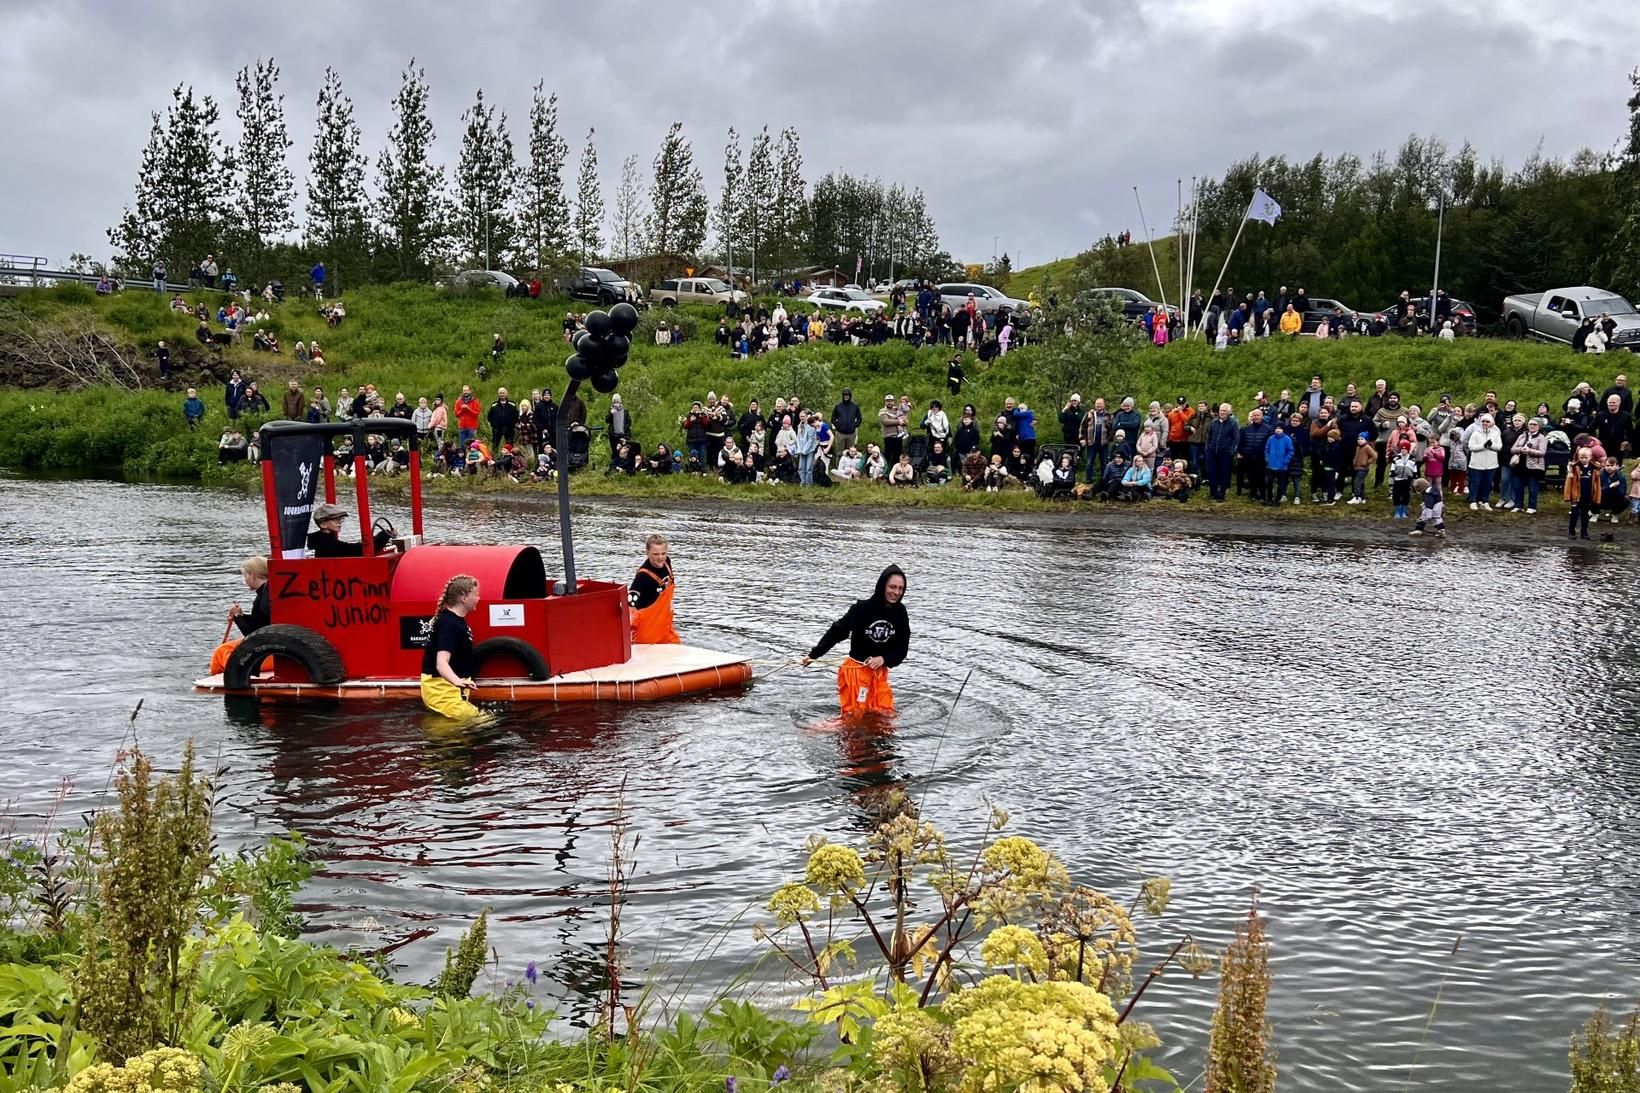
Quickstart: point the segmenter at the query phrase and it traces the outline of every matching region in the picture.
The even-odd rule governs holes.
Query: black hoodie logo
[[[895,630],[891,623],[884,620],[878,620],[871,623],[864,631],[866,636],[875,643],[884,644],[892,640]]]

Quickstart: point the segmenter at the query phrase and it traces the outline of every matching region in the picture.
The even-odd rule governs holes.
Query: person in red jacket
[[[483,412],[483,406],[474,394],[470,386],[464,385],[461,393],[456,402],[454,409],[458,430],[458,437],[464,447],[477,437],[479,425]]]

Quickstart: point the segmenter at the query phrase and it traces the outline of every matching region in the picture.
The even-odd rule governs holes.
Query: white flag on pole
[[[1248,219],[1258,220],[1273,226],[1281,214],[1281,209],[1278,203],[1261,189],[1256,189],[1246,215]]]

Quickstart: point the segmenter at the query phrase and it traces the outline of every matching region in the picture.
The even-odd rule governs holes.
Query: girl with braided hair
[[[482,712],[467,699],[468,692],[476,685],[472,677],[476,669],[473,636],[466,620],[478,604],[479,588],[477,579],[468,575],[455,575],[448,581],[442,593],[423,656],[420,680],[421,697],[425,706],[431,711],[456,720],[465,720],[480,716]]]

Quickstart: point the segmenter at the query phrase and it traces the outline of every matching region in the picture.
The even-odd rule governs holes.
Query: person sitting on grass
[[[932,445],[923,472],[924,480],[931,485],[943,485],[952,477],[952,465],[950,455],[943,440],[935,440]]]
[[[872,443],[868,445],[865,461],[865,476],[871,482],[881,481],[887,476],[888,468],[884,455],[878,445]]]
[[[986,460],[982,452],[976,448],[970,450],[962,459],[961,474],[963,489],[971,491],[985,489]]]
[[[1000,453],[996,453],[991,456],[990,464],[985,469],[983,481],[986,492],[998,492],[1006,488],[1009,483],[1010,477],[1008,469]]]
[[[651,475],[668,475],[674,472],[674,460],[672,451],[665,443],[657,444],[654,452],[647,461],[647,469]]]
[[[240,431],[230,425],[224,427],[219,443],[218,450],[219,464],[247,460],[248,441]]]
[[[864,474],[864,454],[855,446],[849,445],[840,456],[836,467],[833,473],[836,478],[844,480],[856,480]]]
[[[1152,488],[1152,497],[1177,500],[1182,503],[1188,500],[1190,488],[1187,466],[1183,460],[1169,461],[1163,459],[1157,467]]]
[[[1097,487],[1094,492],[1098,499],[1106,501],[1116,499],[1121,493],[1126,475],[1129,469],[1126,453],[1118,450],[1111,457],[1104,469]]]
[[[897,463],[890,469],[888,480],[891,485],[902,486],[914,486],[917,482],[917,477],[915,469],[908,454],[902,453]]]
[[[1124,474],[1118,496],[1124,501],[1141,501],[1148,500],[1151,494],[1152,476],[1149,460],[1144,456],[1138,456]]]
[[[794,485],[798,484],[798,472],[796,460],[784,445],[777,444],[775,456],[769,462],[765,480],[772,483],[780,483]]]

